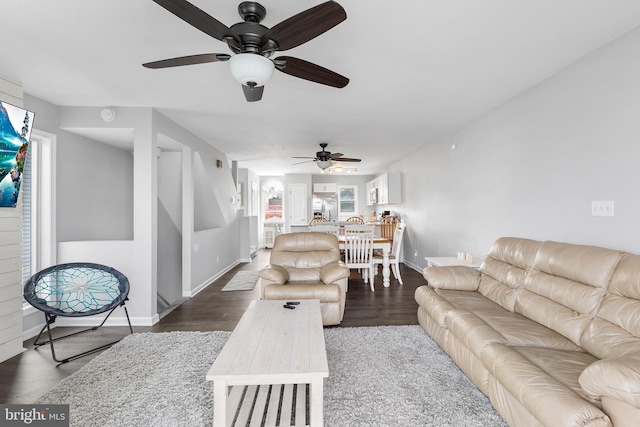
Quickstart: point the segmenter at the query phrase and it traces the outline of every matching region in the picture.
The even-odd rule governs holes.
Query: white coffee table
[[[319,300],[302,300],[293,310],[284,308],[285,301],[270,301],[256,300],[251,303],[207,374],[206,379],[213,382],[214,412],[213,427],[230,427],[237,413],[236,425],[245,425],[250,420],[251,425],[260,425],[264,417],[265,425],[323,426],[323,379],[329,375]],[[278,409],[283,414],[294,414],[295,424],[289,419],[278,422]],[[309,419],[307,424],[307,397],[309,408]]]

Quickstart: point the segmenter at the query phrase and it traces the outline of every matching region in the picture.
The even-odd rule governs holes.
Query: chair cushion
[[[279,265],[288,269],[293,268],[301,269],[312,268],[320,268],[324,265],[340,259],[340,255],[337,237],[331,234],[325,233],[302,232],[298,233],[290,233],[277,236],[272,249],[270,259],[270,264]]]
[[[269,300],[285,300],[308,299],[319,299],[321,303],[330,303],[339,302],[341,294],[339,285],[325,284],[318,282],[303,282],[292,282],[282,285],[270,285],[265,287],[264,292],[264,299]]]

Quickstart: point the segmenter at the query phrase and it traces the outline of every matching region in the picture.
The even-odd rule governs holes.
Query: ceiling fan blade
[[[156,3],[194,27],[216,39],[222,41],[228,36],[240,41],[239,37],[230,28],[197,7],[185,0],[152,0]]]
[[[349,83],[349,79],[339,74],[318,65],[297,58],[285,56],[276,58],[275,63],[278,70],[286,74],[313,82],[338,88],[343,88]]]
[[[157,69],[180,66],[199,64],[222,61],[226,61],[230,59],[230,55],[226,54],[220,54],[210,53],[208,54],[202,54],[179,57],[168,59],[150,62],[142,64],[144,67],[152,69]]]
[[[242,85],[242,87],[245,97],[248,102],[253,102],[258,101],[262,99],[263,92],[264,90],[264,86],[250,86]]]
[[[334,159],[332,160],[339,162],[361,162],[361,159],[354,158],[350,158],[340,157],[341,158]]]
[[[292,158],[299,159],[316,159],[316,157],[312,157],[304,156],[305,157],[297,156],[292,156]]]
[[[263,45],[270,39],[275,41],[278,45],[277,50],[282,51],[293,48],[309,41],[339,24],[347,18],[344,8],[334,1],[328,1],[307,10],[299,13],[281,22],[270,29],[263,35],[262,39]]]
[[[335,160],[343,156],[343,153],[331,153],[329,157],[333,160]]]
[[[294,163],[291,165],[297,165],[310,162],[313,161],[315,161],[315,157],[314,159],[302,161],[300,162]]]

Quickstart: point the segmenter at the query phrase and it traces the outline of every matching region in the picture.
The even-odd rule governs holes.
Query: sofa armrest
[[[322,267],[320,273],[320,278],[323,283],[328,284],[332,284],[338,281],[338,280],[348,278],[350,275],[350,271],[348,267],[341,261],[334,261],[327,264]]]
[[[478,290],[480,279],[480,272],[472,267],[462,266],[453,266],[449,267],[428,267],[423,270],[423,276],[432,288],[453,290],[474,291]]]
[[[621,357],[605,359],[593,363],[584,370],[579,377],[579,383],[586,395],[591,399],[600,400],[604,397],[622,401],[630,405],[635,408],[640,408],[640,357]]]
[[[269,284],[283,284],[289,281],[290,277],[288,271],[283,267],[276,265],[268,265],[262,269],[260,273],[260,278],[267,282]]]

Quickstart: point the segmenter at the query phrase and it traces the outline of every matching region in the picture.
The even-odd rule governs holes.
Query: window
[[[338,208],[338,216],[340,220],[344,220],[352,216],[356,216],[358,212],[358,199],[357,201],[358,185],[342,185],[338,187],[338,195],[339,199]]]
[[[262,187],[263,191],[264,209],[264,220],[283,221],[283,195],[284,191],[282,182],[275,179],[270,179],[264,183]]]
[[[23,263],[22,268],[23,282],[36,272],[55,264],[56,255],[55,250],[55,228],[54,224],[55,212],[54,196],[55,180],[54,169],[55,147],[55,135],[47,133],[34,129],[32,134],[24,170],[20,196],[23,204]]]
[[[20,196],[22,201],[23,208],[22,223],[23,234],[22,239],[22,283],[29,279],[34,272],[31,267],[32,263],[32,160],[35,143],[31,143],[31,147],[27,151],[27,155],[23,170]]]

